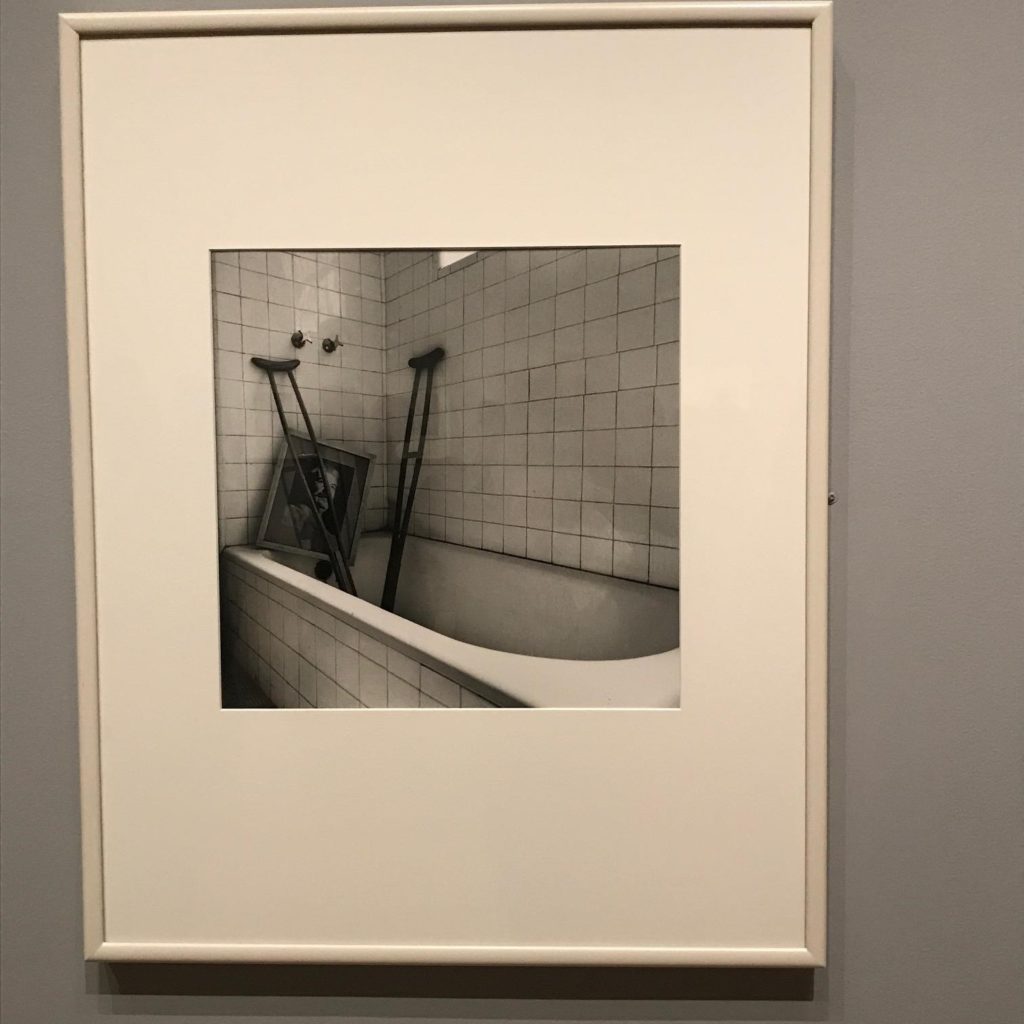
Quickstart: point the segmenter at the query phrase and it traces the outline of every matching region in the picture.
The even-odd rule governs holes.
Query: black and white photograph
[[[211,255],[215,356],[223,707],[228,708],[679,708],[679,247],[650,245],[596,248],[216,251]]]

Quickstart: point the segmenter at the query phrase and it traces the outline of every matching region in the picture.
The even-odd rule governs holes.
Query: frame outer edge
[[[240,34],[247,32],[276,32],[463,29],[549,27],[582,25],[623,26],[694,24],[809,25],[818,14],[829,9],[830,0],[771,0],[736,2],[729,0],[675,0],[658,2],[618,2],[614,3],[431,5],[382,8],[369,7],[183,12],[76,13],[61,16],[81,37],[128,34],[149,35],[196,33]]]
[[[75,588],[77,688],[79,712],[79,746],[83,903],[83,940],[87,958],[101,948],[104,938],[104,922],[97,621],[90,398],[88,361],[81,76],[80,71],[80,35],[65,17],[59,17],[59,60],[65,289],[71,454]]]
[[[763,3],[701,2],[438,7],[348,8],[310,10],[93,13],[59,15],[62,181],[74,526],[83,890],[83,934],[85,958],[94,961],[436,963],[518,964],[551,963],[795,966],[824,966],[826,945],[827,699],[828,418],[831,216],[832,0]],[[114,35],[225,34],[280,32],[551,27],[579,25],[710,24],[805,25],[811,28],[811,134],[808,339],[806,819],[805,948],[662,949],[479,947],[383,947],[125,943],[105,941],[95,552],[87,334],[87,310],[80,56],[82,39]]]
[[[833,24],[831,3],[818,12],[811,26],[811,137],[808,320],[807,498],[806,741],[806,812],[805,827],[806,861],[805,943],[815,966],[826,965],[827,930],[828,698],[829,385],[830,303],[831,271]]]

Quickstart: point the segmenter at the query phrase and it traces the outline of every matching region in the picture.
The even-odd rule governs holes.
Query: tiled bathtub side
[[[245,673],[276,707],[303,708],[477,708],[498,706],[468,688],[334,616],[275,583],[222,557],[221,570],[224,671]]]

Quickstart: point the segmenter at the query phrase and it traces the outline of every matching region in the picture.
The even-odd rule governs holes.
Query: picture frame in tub
[[[324,560],[329,549],[308,514],[301,521],[297,513],[306,511],[309,506],[297,481],[288,446],[282,443],[272,474],[267,499],[255,539],[256,546]],[[337,517],[339,530],[339,548],[350,563],[355,561],[365,515],[370,480],[376,458],[372,453],[356,452],[336,444],[318,442],[319,454],[327,474],[330,505],[325,498],[321,502],[324,512]],[[304,436],[292,437],[299,459],[311,464],[314,480],[318,470],[311,440]]]
[[[69,355],[75,514],[86,956],[94,959],[556,964],[597,963],[813,966],[824,962],[826,566],[831,6],[815,3],[654,3],[69,15],[60,19]],[[345,555],[339,519],[317,501],[316,446],[291,492],[327,558],[247,545],[264,511],[279,425],[377,459],[366,493],[358,560]],[[616,657],[616,633],[656,618],[642,594],[626,616],[625,579],[599,629],[541,629],[550,603],[583,600],[531,573],[537,563],[572,572],[575,502],[612,505],[608,539],[597,517],[576,538],[607,541],[610,563],[680,595],[672,642]],[[501,616],[534,645],[528,654],[501,645],[484,621],[474,644],[449,639],[484,584],[508,602]],[[393,529],[422,450],[406,393],[428,394],[435,372],[444,431],[422,433],[441,465],[425,464],[407,529]],[[222,674],[227,647],[242,640],[277,712],[237,699],[240,679]],[[667,499],[631,460],[657,429]],[[408,285],[392,318],[377,268],[388,254]],[[317,160],[268,159],[268,139],[293,153],[295,137],[311,142]],[[172,362],[139,357],[139,324],[154,345],[178,355]],[[425,630],[407,603],[427,602],[446,627]],[[604,470],[605,494],[581,491],[587,464]],[[615,286],[588,260],[616,251]],[[554,492],[573,483],[576,446],[581,450],[579,499]],[[151,498],[147,517],[123,515],[143,492]],[[401,400],[382,383],[389,372],[403,375]],[[293,871],[297,851],[324,870]],[[430,587],[402,587],[407,569]],[[516,284],[508,267],[530,254]]]

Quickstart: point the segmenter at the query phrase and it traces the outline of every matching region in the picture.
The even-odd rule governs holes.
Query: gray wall
[[[66,399],[61,270],[55,12],[93,6],[72,0],[3,0],[4,191],[3,738],[4,1024],[82,1024],[113,1015],[127,1022],[325,1021],[332,1018],[755,1021],[840,1021],[857,1024],[1010,1024],[1024,1011],[1020,964],[1024,943],[1021,637],[1021,124],[1023,8],[1019,0],[837,0],[834,376],[832,594],[831,960],[827,972],[682,971],[346,970],[297,968],[107,967],[84,965],[80,955],[79,866]],[[186,5],[158,0],[130,0],[127,9]]]

